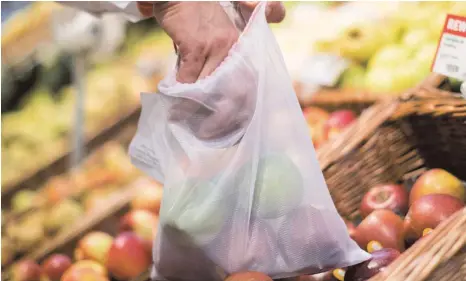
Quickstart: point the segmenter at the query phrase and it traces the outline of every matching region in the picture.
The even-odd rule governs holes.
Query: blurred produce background
[[[2,2],[2,130],[1,134],[2,232],[2,273],[7,271],[11,279],[25,268],[32,272],[38,264],[54,253],[64,253],[71,260],[93,259],[100,271],[104,281],[112,276],[124,281],[132,278],[142,271],[118,272],[119,261],[102,261],[117,235],[123,231],[135,232],[144,238],[142,244],[133,237],[119,237],[123,249],[112,249],[118,258],[132,260],[124,254],[126,245],[148,245],[156,231],[162,188],[157,182],[135,182],[145,177],[132,166],[126,154],[128,143],[134,133],[140,107],[139,92],[156,92],[157,83],[173,65],[175,57],[171,41],[152,19],[136,23],[130,23],[115,15],[92,21],[104,39],[96,52],[87,54],[84,80],[84,135],[86,142],[86,157],[80,169],[72,170],[67,161],[72,150],[76,99],[79,92],[76,87],[74,73],[75,54],[69,52],[77,41],[71,40],[57,44],[56,20],[71,10],[53,2]],[[312,98],[325,90],[333,90],[340,95],[365,93],[377,97],[393,97],[416,85],[428,75],[447,12],[466,16],[466,2],[286,2],[287,16],[284,22],[272,27],[282,51],[312,136],[316,149],[330,139],[335,138],[359,116],[359,111],[346,108],[324,108],[312,104]],[[95,243],[108,246],[97,250],[78,240],[92,232],[110,234]],[[133,262],[146,268],[150,255],[141,251]],[[30,259],[28,263],[17,265],[22,258]],[[459,82],[451,79],[452,85],[459,87]],[[119,42],[114,50],[111,42]],[[132,188],[138,191],[124,193]]]

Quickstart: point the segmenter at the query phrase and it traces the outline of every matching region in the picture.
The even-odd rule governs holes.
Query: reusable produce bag
[[[142,110],[137,131],[129,150],[133,163],[152,177],[164,183],[164,196],[161,207],[158,231],[153,250],[154,267],[152,272],[153,280],[222,280],[229,274],[241,271],[258,271],[279,278],[316,273],[361,262],[370,257],[349,236],[345,224],[337,212],[327,189],[310,137],[279,48],[265,18],[265,3],[260,3],[256,8],[242,34],[223,63],[208,77],[189,85],[176,82],[176,68],[159,85],[159,94],[141,94]]]

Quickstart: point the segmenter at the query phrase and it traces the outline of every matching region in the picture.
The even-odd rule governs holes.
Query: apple
[[[400,256],[400,252],[395,249],[386,248],[374,252],[370,255],[372,255],[371,259],[355,265],[348,267],[345,274],[344,281],[365,281],[376,275],[383,270],[397,258]]]
[[[312,107],[306,107],[303,111],[303,113],[311,133],[312,140],[315,148],[317,148],[325,141],[324,130],[324,125],[330,115],[328,112],[320,108],[311,106]]]
[[[370,71],[373,69],[378,68],[399,69],[399,65],[411,59],[412,51],[408,48],[400,44],[389,44],[377,51],[368,63],[368,70]]]
[[[120,280],[126,280],[134,278],[148,269],[151,264],[151,256],[149,250],[148,252],[144,241],[139,236],[131,232],[123,232],[115,238],[109,250],[107,259],[106,266],[111,275]]]
[[[260,159],[256,174],[254,198],[253,212],[257,212],[258,216],[262,218],[276,218],[287,213],[301,202],[304,189],[302,176],[300,170],[290,158],[285,154],[272,153],[265,156]]]
[[[189,179],[180,184],[175,184],[165,187],[170,189],[164,194],[163,201],[160,212],[160,227],[162,228],[166,226],[175,229],[181,233],[189,235],[189,240],[193,240],[197,244],[204,244],[212,240],[221,230],[225,223],[228,209],[228,205],[233,199],[221,189],[215,188],[214,184],[209,182],[192,179]],[[179,239],[178,244],[183,242]],[[188,244],[192,241],[186,241]]]
[[[418,178],[414,184],[410,193],[410,205],[417,200],[423,196],[430,194],[445,194],[453,196],[464,202],[465,198],[465,188],[462,182],[457,178],[453,175],[446,171],[442,169],[431,169],[423,174]]]
[[[238,272],[240,273],[236,273],[232,274],[225,279],[225,281],[273,281],[270,277],[262,273],[258,272]]]
[[[105,265],[109,249],[113,241],[113,237],[106,233],[98,231],[94,231],[87,234],[82,238],[78,242],[74,252],[74,256],[76,260],[92,260],[97,262],[103,265]]]
[[[405,215],[408,209],[408,193],[406,189],[401,185],[393,184],[383,184],[371,188],[364,196],[361,203],[360,208],[360,213],[363,218],[367,217],[371,212],[377,209],[388,209],[400,215]]]
[[[70,267],[71,267],[72,263],[71,259],[67,256],[62,254],[53,254],[44,261],[41,263],[42,272],[48,279],[50,281],[60,281],[61,278],[65,271]]]
[[[149,249],[153,248],[152,247],[152,243],[155,238],[156,233],[158,225],[158,216],[154,214],[149,211],[140,209],[142,210],[132,210],[125,215],[120,219],[120,232],[132,231],[138,235],[146,242]]]
[[[418,62],[421,72],[428,74],[430,71],[431,66],[434,59],[437,48],[437,43],[435,42],[431,42],[425,44],[418,49],[415,53],[413,59]]]
[[[404,221],[404,228],[406,239],[417,239],[421,237],[425,229],[429,228],[433,229],[460,209],[464,208],[465,204],[457,198],[446,194],[429,194],[417,199],[410,207],[407,215]]]
[[[163,191],[163,187],[159,184],[151,186],[147,186],[138,189],[136,194],[132,200],[131,205],[132,209],[140,209],[147,210],[157,215],[159,214],[161,202],[162,202]]]
[[[81,260],[72,265],[64,273],[60,281],[80,281],[84,280],[89,281],[109,281],[106,270],[103,266],[96,262],[89,260]]]
[[[369,214],[357,227],[353,238],[359,245],[362,249],[367,249],[368,244],[372,241],[376,241],[381,244],[383,248],[391,248],[396,249],[401,252],[405,249],[404,240],[403,220],[391,210],[382,209],[378,209]]]
[[[344,89],[363,89],[364,87],[365,74],[365,70],[362,66],[357,64],[353,64],[343,73],[341,78],[340,87]]]
[[[14,281],[40,281],[41,276],[42,272],[41,271],[41,267],[34,261],[30,259],[24,259],[15,264],[11,269],[11,280]]]
[[[226,249],[215,254],[215,260],[220,260],[225,263],[220,263],[219,266],[223,268],[228,272],[238,272],[252,267],[258,271],[266,271],[276,266],[277,258],[271,258],[280,252],[277,248],[277,237],[275,232],[271,225],[266,220],[258,219],[251,219],[246,212],[238,213],[237,221],[250,222],[249,224],[242,224],[228,225],[222,234],[212,243],[212,247],[224,248]],[[236,239],[224,239],[230,235],[234,235]]]
[[[66,198],[71,195],[72,191],[75,190],[71,183],[71,181],[66,178],[62,176],[56,176],[48,180],[44,188],[45,195],[48,204],[53,205]]]
[[[395,82],[395,78],[393,74],[394,70],[387,67],[373,67],[367,71],[364,83],[366,89],[371,92],[385,94],[390,94],[394,91],[392,89]]]
[[[52,233],[56,232],[67,226],[72,224],[84,214],[84,211],[81,206],[77,201],[68,198],[62,200],[58,203],[50,207],[46,216],[45,217],[44,225],[47,232]]]
[[[95,261],[91,260],[80,260],[71,265],[72,266],[68,268],[63,275],[62,280],[68,272],[74,272],[84,270],[90,270],[95,272],[103,276],[107,276],[108,274],[107,269],[101,264]]]
[[[340,134],[342,130],[343,130],[351,124],[357,119],[356,115],[353,111],[349,110],[339,110],[332,113],[331,113],[329,118],[325,124],[324,129],[324,134],[326,138],[327,139],[331,139]]]
[[[432,36],[431,31],[427,28],[423,27],[425,28],[416,28],[406,31],[401,41],[403,45],[407,48],[412,50],[416,50],[423,46],[427,43],[433,39]],[[434,38],[437,39],[439,38]]]
[[[355,23],[343,29],[338,36],[337,44],[339,47],[340,55],[346,58],[352,59],[359,62],[365,62],[385,43],[385,39],[378,26],[371,23]]]
[[[23,212],[29,209],[34,206],[34,205],[37,201],[38,197],[38,193],[36,191],[26,190],[21,190],[23,191],[18,191],[13,197],[11,200],[11,207],[14,213],[15,212]]]

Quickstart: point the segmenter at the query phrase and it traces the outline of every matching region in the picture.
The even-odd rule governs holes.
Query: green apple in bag
[[[303,193],[303,180],[300,172],[298,168],[286,154],[280,154],[270,154],[260,159],[257,171],[255,185],[253,206],[259,217],[266,218],[276,218],[286,214],[293,208],[299,205],[301,201]]]
[[[198,244],[205,244],[215,237],[221,230],[226,220],[227,208],[225,203],[227,198],[226,194],[222,194],[220,189],[217,189],[215,185],[207,181],[202,181],[190,179],[185,182],[170,186],[164,192],[160,213],[161,219],[160,218],[161,226],[167,225],[175,229],[180,233],[180,237],[189,237],[189,240]],[[186,241],[176,241],[182,244],[192,242]]]

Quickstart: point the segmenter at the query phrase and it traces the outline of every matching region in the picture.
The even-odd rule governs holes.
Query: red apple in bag
[[[393,184],[386,184],[382,185],[379,185],[372,188],[365,194],[362,200],[360,208],[360,213],[363,218],[367,217],[371,212],[377,209],[388,209],[400,215],[405,215],[407,211],[408,207],[408,193],[406,189],[401,185]]]

